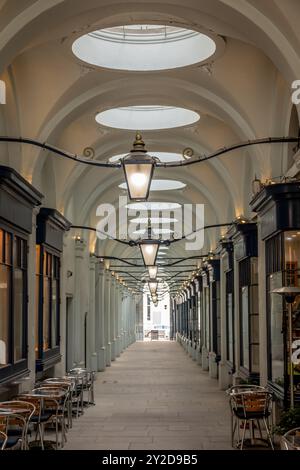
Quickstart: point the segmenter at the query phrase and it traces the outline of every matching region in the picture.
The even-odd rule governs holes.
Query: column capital
[[[75,256],[81,256],[82,254],[85,250],[87,246],[87,242],[83,239],[77,239],[76,237],[75,242]]]
[[[90,254],[89,260],[89,264],[90,270],[95,270],[96,265],[97,261],[97,259],[94,254]]]

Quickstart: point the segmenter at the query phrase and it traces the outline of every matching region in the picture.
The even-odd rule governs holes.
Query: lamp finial
[[[133,150],[132,148],[131,152],[137,152],[135,151],[142,152],[147,152],[145,148],[145,144],[142,138],[141,132],[140,131],[136,131],[136,133],[135,140],[133,144]]]

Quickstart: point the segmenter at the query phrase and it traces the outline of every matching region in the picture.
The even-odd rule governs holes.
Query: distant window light
[[[4,81],[2,80],[0,80],[0,104],[6,104],[6,85]]]

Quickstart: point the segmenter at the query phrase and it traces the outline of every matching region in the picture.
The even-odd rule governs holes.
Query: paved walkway
[[[138,449],[151,450],[170,449],[175,450],[230,449],[230,419],[228,403],[225,394],[218,389],[217,381],[209,378],[207,373],[203,372],[199,366],[189,358],[181,347],[176,342],[154,342],[138,342],[132,345],[103,373],[99,373],[95,385],[95,397],[96,405],[86,409],[84,415],[73,422],[73,427],[68,433],[68,442],[64,449]]]

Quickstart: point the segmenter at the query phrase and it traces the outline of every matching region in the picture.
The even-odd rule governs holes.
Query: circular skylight
[[[114,108],[106,110],[97,114],[95,119],[100,124],[107,127],[128,130],[148,130],[167,129],[181,127],[196,123],[200,119],[200,115],[194,111],[184,108],[155,105],[147,105],[143,106],[134,106]]]
[[[211,37],[196,31],[172,26],[160,25],[125,25],[91,32],[80,37],[73,43],[72,50],[75,56],[81,60],[92,65],[112,69],[136,71],[149,71],[173,69],[199,63],[214,55],[216,51],[216,43]]]
[[[173,210],[177,209],[181,207],[181,205],[177,203],[167,202],[141,202],[139,203],[130,203],[126,205],[126,208],[135,210],[158,211],[169,210]]]
[[[172,180],[162,180],[156,179],[158,180],[152,180],[150,188],[150,191],[159,191],[172,190],[181,189],[186,187],[186,184],[180,181]],[[127,183],[123,183],[119,185],[119,189],[123,189],[127,190]]]
[[[183,155],[179,153],[163,152],[151,152],[151,156],[152,155],[159,159],[159,161],[165,163],[184,160],[184,159]],[[112,162],[117,162],[129,154],[119,154],[121,155],[116,155],[110,158],[109,161]]]

